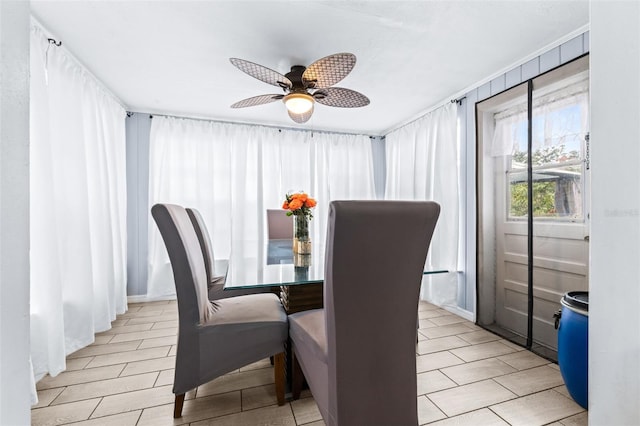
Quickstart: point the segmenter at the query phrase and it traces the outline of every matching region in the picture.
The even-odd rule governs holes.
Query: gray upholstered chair
[[[282,209],[267,209],[267,217],[268,239],[293,239],[293,220],[292,216],[286,216],[287,211]]]
[[[274,292],[270,287],[265,287],[250,289],[230,289],[224,290],[225,278],[223,275],[216,274],[215,267],[215,262],[211,240],[206,224],[200,212],[194,208],[186,208],[187,213],[197,235],[205,264],[208,287],[208,296],[210,301],[243,295]]]
[[[208,288],[212,287],[216,284],[221,284],[216,287],[223,287],[224,283],[224,276],[215,273],[215,261],[210,237],[205,222],[200,212],[194,208],[186,208],[187,213],[196,233],[205,263],[205,269]]]
[[[151,209],[152,215],[158,226],[168,252],[173,271],[178,303],[179,326],[173,392],[175,396],[174,417],[180,417],[186,392],[229,372],[275,354],[275,379],[277,400],[280,405],[284,404],[284,345],[287,338],[287,317],[276,294],[257,294],[218,300],[215,311],[207,296],[207,283],[205,265],[196,233],[184,207],[168,204],[156,204]]]
[[[420,287],[427,252],[440,210],[439,204],[433,202],[387,201],[335,201],[330,204],[325,259],[324,308],[289,315],[289,326],[293,352],[293,397],[298,399],[302,383],[301,368],[326,424],[330,426],[341,425],[417,425],[416,326]]]

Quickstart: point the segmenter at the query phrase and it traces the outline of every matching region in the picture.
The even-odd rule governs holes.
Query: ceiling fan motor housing
[[[299,65],[295,65],[291,67],[291,71],[284,75],[291,81],[292,85],[290,89],[291,92],[305,92],[307,88],[314,87],[314,84],[309,84],[310,82],[303,80],[303,74],[307,67]]]

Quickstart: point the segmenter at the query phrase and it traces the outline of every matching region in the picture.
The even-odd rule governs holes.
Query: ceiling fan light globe
[[[301,93],[291,93],[283,98],[283,102],[285,103],[287,109],[291,112],[295,114],[304,114],[312,109],[314,104],[314,100],[312,96],[307,94]]]

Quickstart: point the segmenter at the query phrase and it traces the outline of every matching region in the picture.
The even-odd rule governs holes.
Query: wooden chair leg
[[[299,399],[301,392],[303,384],[304,379],[304,375],[300,365],[296,357],[294,352],[292,350],[292,385],[291,383],[292,389],[292,399],[295,400]]]
[[[182,415],[182,410],[185,397],[185,394],[176,394],[175,396],[174,411],[174,418],[180,418]]]
[[[284,352],[276,354],[273,358],[274,358],[274,377],[276,390],[277,402],[280,406],[285,404],[285,383],[286,379],[285,366],[285,356]]]

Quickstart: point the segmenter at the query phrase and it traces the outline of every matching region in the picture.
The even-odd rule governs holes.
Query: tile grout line
[[[427,394],[423,395],[440,413],[445,416],[445,419],[448,419],[450,418],[434,401],[429,398]],[[433,423],[438,421],[445,420],[443,419],[439,419],[441,420],[434,420],[433,422],[429,422],[425,424]]]
[[[86,421],[90,420],[92,416],[95,412],[102,402],[104,397],[100,397],[100,399],[91,412],[88,417],[88,418],[84,420]]]
[[[528,397],[550,391],[554,392],[565,399],[570,400],[568,401],[573,401],[573,399],[567,397],[561,393],[555,390],[555,386],[554,388],[550,388],[541,390],[524,395],[520,396],[517,395],[516,398],[514,398],[497,403],[490,406],[484,407],[489,409],[502,419],[500,415],[491,408],[510,401],[512,401],[523,398]],[[572,415],[556,420],[551,421],[544,424],[550,424],[556,422],[560,422],[563,420],[588,411],[581,407],[582,411]],[[505,420],[505,422],[511,425],[512,424]]]
[[[492,406],[487,406],[489,407],[485,407],[488,409],[499,418],[505,422],[506,424],[511,425],[512,425],[511,423],[501,416],[495,411],[492,408]],[[496,405],[498,404],[494,404],[494,406]]]

